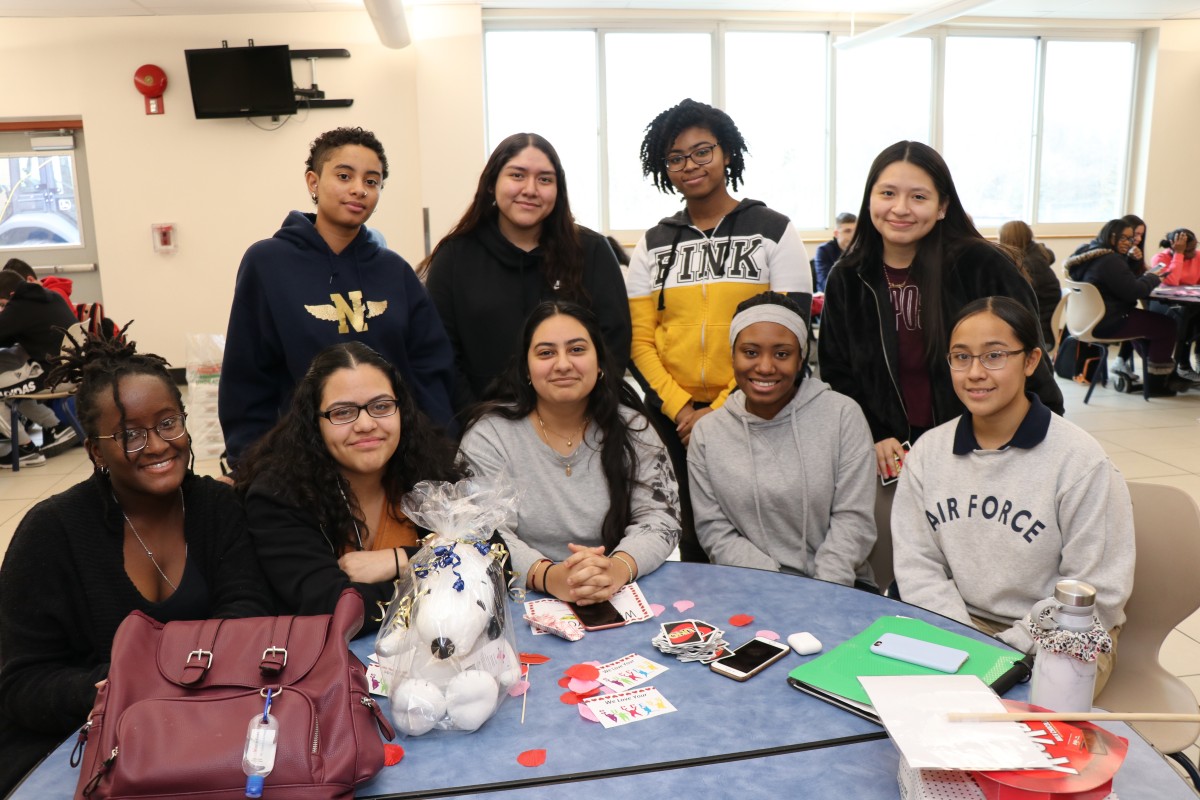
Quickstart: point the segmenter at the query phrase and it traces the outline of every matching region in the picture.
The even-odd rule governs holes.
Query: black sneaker
[[[68,422],[62,422],[58,425],[43,430],[43,435],[41,452],[48,457],[53,457],[81,443],[72,425]]]
[[[36,445],[31,443],[26,445],[21,445],[19,449],[19,462],[21,467],[33,467],[44,466],[46,462],[46,457]],[[0,469],[12,470],[11,447],[9,451],[0,456]]]

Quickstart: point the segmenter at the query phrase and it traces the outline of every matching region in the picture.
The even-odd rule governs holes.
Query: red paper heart
[[[580,698],[575,692],[567,691],[560,696],[560,701],[566,704],[574,705],[580,703]]]
[[[748,625],[754,621],[754,617],[746,614],[737,614],[729,618],[729,624],[738,627],[742,627]]]
[[[549,657],[541,654],[521,652],[519,655],[518,659],[520,663],[525,664],[533,664],[531,665],[543,664],[549,661]]]
[[[569,687],[569,683],[571,679],[568,677],[563,677],[558,680],[558,685],[565,689]]]
[[[400,762],[405,754],[404,750],[401,746],[393,744],[384,744],[384,762],[386,766],[391,766]]]
[[[518,763],[526,767],[538,767],[545,763],[547,752],[545,749],[532,749],[520,753],[517,758]]]
[[[571,665],[565,670],[565,674],[570,677],[585,681],[594,681],[598,679],[600,672],[594,665],[583,663]]]
[[[588,691],[582,693],[576,692],[575,694],[581,701],[599,694],[602,688],[600,685]]]

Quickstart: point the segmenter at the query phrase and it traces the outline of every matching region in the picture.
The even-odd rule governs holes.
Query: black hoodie
[[[527,253],[504,238],[495,220],[489,220],[472,233],[444,241],[430,265],[427,286],[451,340],[456,362],[455,408],[460,410],[481,398],[491,381],[503,371],[521,347],[521,331],[530,312],[542,301],[565,298],[548,285],[541,269],[543,250],[539,247]],[[607,241],[597,233],[581,226],[578,230],[583,252],[583,286],[588,296],[580,301],[597,315],[611,360],[622,374],[629,360],[631,329],[625,285],[616,257]]]
[[[17,286],[7,304],[0,313],[0,347],[19,345],[24,348],[29,358],[46,366],[48,360],[60,355],[64,336],[63,332],[77,322],[74,313],[59,293],[46,289],[38,283],[25,282]]]

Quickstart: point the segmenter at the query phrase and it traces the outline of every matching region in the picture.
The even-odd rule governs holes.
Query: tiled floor
[[[1066,398],[1067,418],[1095,435],[1127,479],[1167,484],[1181,487],[1200,500],[1200,389],[1175,397],[1145,402],[1140,395],[1120,394],[1110,388],[1098,387],[1088,405],[1082,404],[1086,387],[1059,380]],[[50,460],[43,467],[22,469],[19,473],[0,472],[0,554],[5,550],[23,514],[31,505],[88,477],[92,468],[81,446]],[[1179,626],[1167,640],[1159,657],[1163,664],[1190,685],[1200,697],[1200,611]],[[201,474],[219,474],[217,462],[199,462],[196,467]],[[1188,751],[1194,762],[1200,754],[1200,747],[1193,747]]]

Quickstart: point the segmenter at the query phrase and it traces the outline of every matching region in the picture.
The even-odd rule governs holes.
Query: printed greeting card
[[[629,654],[599,667],[599,682],[616,692],[628,689],[646,682],[656,675],[666,671],[668,667],[656,663],[634,653]]]
[[[676,711],[674,707],[653,686],[644,686],[621,693],[595,696],[583,701],[602,725],[606,728],[614,728]]]

